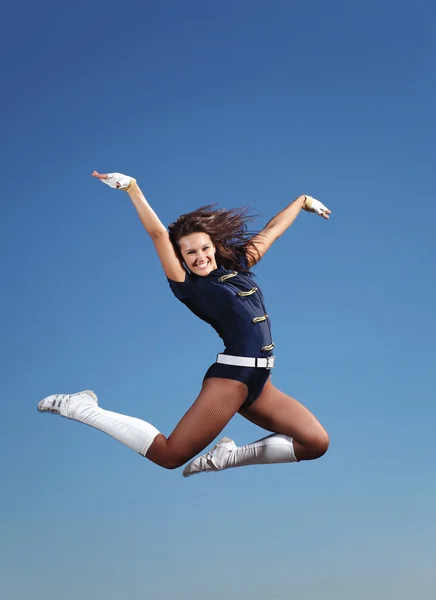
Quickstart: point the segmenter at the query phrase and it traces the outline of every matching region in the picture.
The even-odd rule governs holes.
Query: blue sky
[[[73,3],[9,4],[4,11],[0,59],[4,86],[0,113],[2,186],[0,220],[2,272],[0,357],[2,366],[0,592],[8,600],[177,598],[181,600],[245,598],[252,600],[345,600],[429,598],[434,590],[436,480],[434,476],[435,248],[433,218],[435,138],[435,8],[431,2],[292,2],[224,1],[218,4],[191,0],[184,2]],[[310,463],[248,468],[184,480],[180,471],[163,471],[97,431],[35,411],[38,400],[48,394],[94,389],[103,407],[147,419],[167,435],[195,398],[204,373],[221,347],[219,338],[172,297],[152,247],[128,199],[89,177],[93,169],[133,174],[165,224],[201,204],[215,202],[224,207],[251,203],[258,229],[301,192],[320,198],[333,212],[329,222],[304,213],[256,268],[272,320],[277,359],[274,384],[306,404],[330,431],[331,447],[324,459]],[[263,432],[237,416],[225,431],[240,444],[262,437]]]

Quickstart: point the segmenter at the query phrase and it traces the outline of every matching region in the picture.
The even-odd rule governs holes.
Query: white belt
[[[258,358],[235,356],[222,354],[218,354],[216,362],[218,363],[236,366],[247,367],[254,367],[270,369],[274,367],[275,356],[272,356],[264,358]]]

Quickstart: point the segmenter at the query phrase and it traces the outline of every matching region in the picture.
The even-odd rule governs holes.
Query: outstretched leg
[[[261,439],[241,447],[237,447],[232,441],[226,438],[217,444],[212,451],[193,460],[183,471],[184,477],[204,471],[214,471],[236,467],[260,464],[267,464],[291,462],[314,459],[323,455],[328,449],[329,441],[327,433],[317,420],[307,409],[294,399],[280,391],[269,380],[258,399],[249,407],[240,409],[240,414],[255,424],[275,433]]]
[[[53,412],[100,430],[157,464],[166,468],[177,468],[204,449],[222,430],[228,422],[238,411],[246,399],[248,391],[246,385],[240,382],[226,379],[211,378],[204,381],[201,392],[194,403],[167,439],[152,425],[143,420],[106,410],[98,406],[95,394],[90,391],[69,395],[56,395],[45,398],[38,404],[38,409],[43,412]]]

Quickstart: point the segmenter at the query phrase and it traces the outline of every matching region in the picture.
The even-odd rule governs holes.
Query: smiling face
[[[191,272],[199,276],[206,276],[217,267],[215,256],[215,248],[208,234],[201,232],[196,232],[181,238],[178,243],[184,262]]]

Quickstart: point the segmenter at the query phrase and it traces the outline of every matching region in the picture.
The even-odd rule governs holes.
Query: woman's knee
[[[159,464],[164,468],[168,470],[174,470],[182,466],[192,458],[191,456],[187,457],[185,455],[169,453],[165,456],[160,457]]]
[[[323,434],[318,437],[318,441],[316,445],[316,448],[318,452],[318,458],[323,456],[328,451],[330,443],[330,441],[328,433],[324,430],[323,429]]]
[[[190,457],[186,457],[186,453],[182,453],[170,447],[166,439],[159,443],[153,443],[146,455],[149,460],[157,465],[169,470],[173,470],[178,468],[185,464]]]
[[[315,431],[305,440],[303,445],[304,449],[304,455],[302,458],[306,460],[311,460],[319,458],[323,456],[327,451],[329,447],[330,442],[329,437],[327,433],[323,428],[319,430]]]

